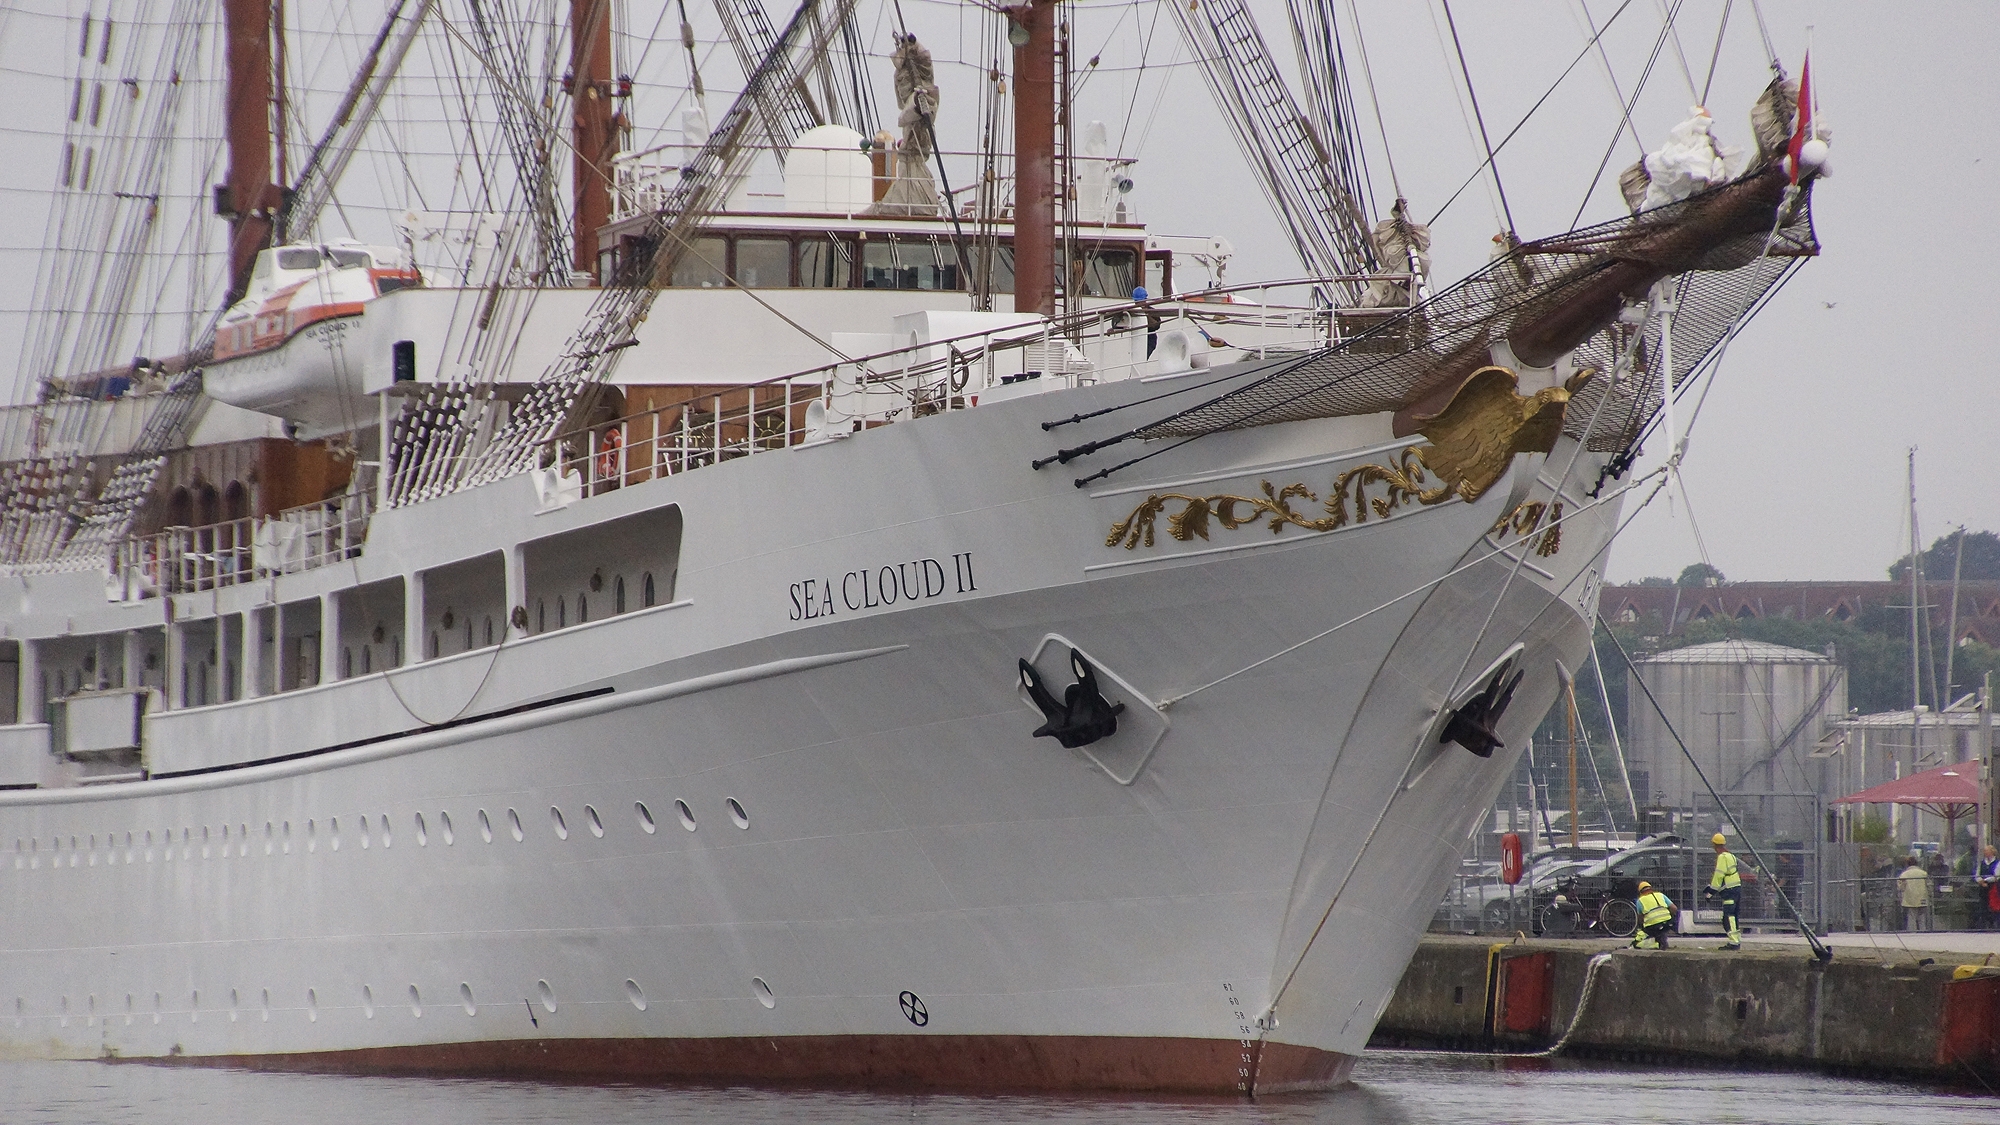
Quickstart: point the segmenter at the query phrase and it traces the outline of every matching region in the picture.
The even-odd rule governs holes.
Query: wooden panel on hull
[[[133,1061],[299,1072],[662,1082],[739,1081],[829,1086],[970,1091],[1075,1091],[1104,1090],[1223,1095],[1276,1092],[1332,1089],[1347,1083],[1354,1057],[1290,1044],[1243,1045],[1238,1041],[1168,1037],[907,1035],[707,1037],[701,1038],[541,1039],[402,1046],[329,1052],[170,1058]]]

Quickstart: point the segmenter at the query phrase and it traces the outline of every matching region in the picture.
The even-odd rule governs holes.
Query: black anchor
[[[1117,731],[1117,716],[1126,708],[1123,703],[1114,704],[1105,699],[1098,686],[1095,671],[1075,648],[1070,649],[1070,663],[1077,682],[1066,688],[1062,701],[1058,702],[1044,684],[1038,671],[1025,658],[1018,661],[1021,682],[1047,721],[1031,733],[1036,737],[1054,737],[1065,747],[1074,749],[1091,744]]]
[[[1512,696],[1524,673],[1515,669],[1509,677],[1509,667],[1504,666],[1497,670],[1484,690],[1451,713],[1440,736],[1440,742],[1454,742],[1481,758],[1489,757],[1504,744],[1494,728],[1510,704]]]

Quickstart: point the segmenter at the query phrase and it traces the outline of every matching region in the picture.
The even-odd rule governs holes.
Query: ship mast
[[[1015,268],[1014,311],[1053,317],[1055,310],[1055,51],[1055,0],[1031,0],[1005,9],[1009,20],[1009,40],[1014,46],[1015,137],[1016,141],[1014,237]]]
[[[224,305],[232,304],[245,291],[257,253],[268,244],[284,191],[272,182],[273,42],[274,29],[271,0],[224,0],[227,76],[225,114],[229,159],[226,181],[215,188],[216,213],[230,222],[230,290]]]
[[[598,230],[610,220],[610,186],[617,143],[613,101],[610,0],[570,0],[571,46],[570,72],[566,83],[572,96],[574,230],[572,264],[576,272],[596,276]]]

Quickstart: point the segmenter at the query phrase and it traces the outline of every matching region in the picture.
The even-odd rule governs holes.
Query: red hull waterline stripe
[[[314,1073],[590,1080],[629,1082],[736,1081],[851,1087],[969,1091],[1120,1091],[1223,1095],[1336,1089],[1348,1081],[1355,1059],[1348,1055],[1281,1043],[1242,1045],[1239,1041],[1164,1037],[903,1035],[844,1035],[706,1038],[539,1039],[403,1046],[327,1052],[137,1059],[128,1061]]]

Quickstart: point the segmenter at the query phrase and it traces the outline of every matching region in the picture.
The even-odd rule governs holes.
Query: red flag
[[[1797,125],[1788,145],[1790,181],[1797,185],[1801,171],[1801,149],[1813,137],[1812,100],[1810,85],[1810,57],[1808,52],[1802,64],[1796,117]]]

